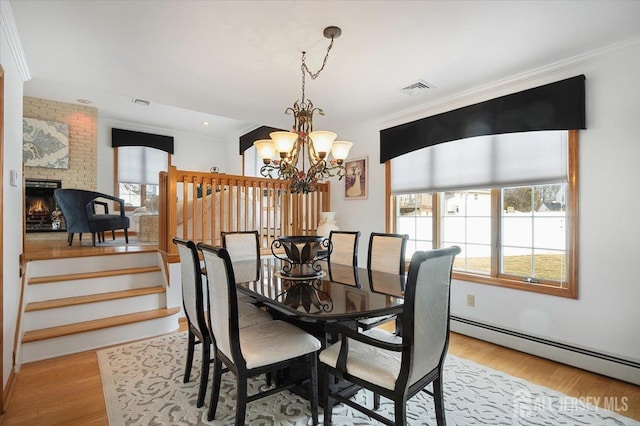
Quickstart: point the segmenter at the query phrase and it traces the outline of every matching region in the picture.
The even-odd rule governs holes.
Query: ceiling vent
[[[430,89],[434,87],[434,86],[422,80],[418,80],[418,81],[414,83],[400,89],[401,92],[411,96],[423,93]]]
[[[137,98],[133,98],[135,99],[132,99],[132,102],[139,105],[148,106],[150,105],[150,101],[145,100]]]

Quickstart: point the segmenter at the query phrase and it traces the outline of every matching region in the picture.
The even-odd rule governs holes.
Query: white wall
[[[22,242],[23,223],[22,212],[22,136],[23,82],[20,76],[4,30],[0,30],[0,63],[4,69],[4,146],[3,159],[4,163],[2,211],[4,216],[3,239],[2,243],[3,251],[3,356],[2,363],[4,383],[3,388],[9,379],[13,364],[12,357],[21,284],[19,258],[23,251]],[[18,172],[18,186],[14,187],[10,186],[10,169]]]
[[[218,166],[223,173],[227,169],[228,153],[232,146],[229,141],[167,129],[159,128],[113,119],[109,117],[98,116],[98,175],[97,179],[99,192],[113,193],[113,149],[111,145],[111,131],[112,127],[129,130],[162,135],[174,137],[174,154],[172,158],[172,164],[180,170],[207,172],[214,166]]]
[[[379,130],[467,105],[581,74],[586,74],[587,130],[580,131],[579,180],[579,298],[575,300],[469,282],[455,281],[452,287],[452,314],[477,321],[640,362],[640,308],[640,226],[639,213],[640,153],[640,41],[629,46],[576,59],[571,66],[564,63],[560,70],[551,72],[549,66],[537,76],[533,72],[495,90],[486,90],[439,105],[428,107],[340,133],[340,137],[355,142],[350,157],[369,156],[369,196],[367,200],[345,201],[342,182],[332,183],[332,208],[337,211],[339,226],[345,230],[358,229],[362,231],[359,259],[366,258],[366,245],[370,231],[384,231],[384,166],[379,163]],[[475,307],[466,307],[466,294],[475,294]]]

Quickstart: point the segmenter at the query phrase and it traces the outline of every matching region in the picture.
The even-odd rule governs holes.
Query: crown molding
[[[18,33],[13,13],[10,4],[8,0],[2,0],[0,3],[0,23],[8,43],[11,52],[14,58],[18,72],[23,82],[25,82],[31,79],[31,74],[26,59],[19,34]]]
[[[508,94],[527,89],[550,82],[552,77],[565,78],[573,71],[581,73],[587,64],[601,60],[610,55],[640,48],[640,36],[626,40],[540,67],[500,80],[439,99],[435,101],[422,104],[385,117],[384,124],[380,128],[386,128],[401,124],[418,119],[416,117],[434,114],[451,110]]]

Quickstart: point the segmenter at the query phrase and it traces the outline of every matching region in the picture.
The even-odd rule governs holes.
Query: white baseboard
[[[640,363],[606,354],[540,338],[458,317],[452,316],[450,324],[451,331],[541,357],[635,384],[640,386]]]

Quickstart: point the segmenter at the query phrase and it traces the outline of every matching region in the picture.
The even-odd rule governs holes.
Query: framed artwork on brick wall
[[[42,120],[31,118],[23,118],[23,161],[25,166],[62,169],[69,169],[69,130],[68,125],[64,123]]]

